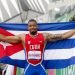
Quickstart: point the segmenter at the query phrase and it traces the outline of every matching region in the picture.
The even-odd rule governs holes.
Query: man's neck
[[[31,37],[35,38],[38,34],[37,33],[34,35],[30,34]]]

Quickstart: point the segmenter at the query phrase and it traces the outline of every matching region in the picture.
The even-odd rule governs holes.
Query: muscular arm
[[[65,33],[61,34],[54,34],[46,33],[46,37],[47,41],[54,41],[66,39],[74,35],[75,34],[75,30],[72,30]]]
[[[2,41],[10,43],[17,43],[21,42],[21,38],[18,36],[7,36],[0,34],[0,41]]]

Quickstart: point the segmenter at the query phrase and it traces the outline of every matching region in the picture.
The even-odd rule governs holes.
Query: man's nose
[[[35,26],[30,27],[33,28],[35,28]]]

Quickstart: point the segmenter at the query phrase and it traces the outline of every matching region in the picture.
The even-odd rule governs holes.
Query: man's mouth
[[[34,35],[38,32],[34,30],[30,32],[33,36]]]

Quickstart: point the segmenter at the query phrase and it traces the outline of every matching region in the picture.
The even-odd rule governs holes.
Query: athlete
[[[23,74],[28,75],[46,75],[45,69],[43,65],[42,66],[42,62],[44,57],[44,52],[45,46],[47,42],[54,42],[54,41],[66,39],[70,37],[75,34],[75,30],[72,30],[67,32],[63,34],[58,34],[44,33],[39,33],[38,30],[38,26],[36,20],[32,19],[30,21],[29,19],[28,26],[29,33],[27,34],[22,34],[14,36],[7,36],[0,34],[0,39],[1,41],[5,41],[9,43],[20,43],[20,41],[23,45],[26,53],[26,59],[28,64],[25,70],[25,73]]]

